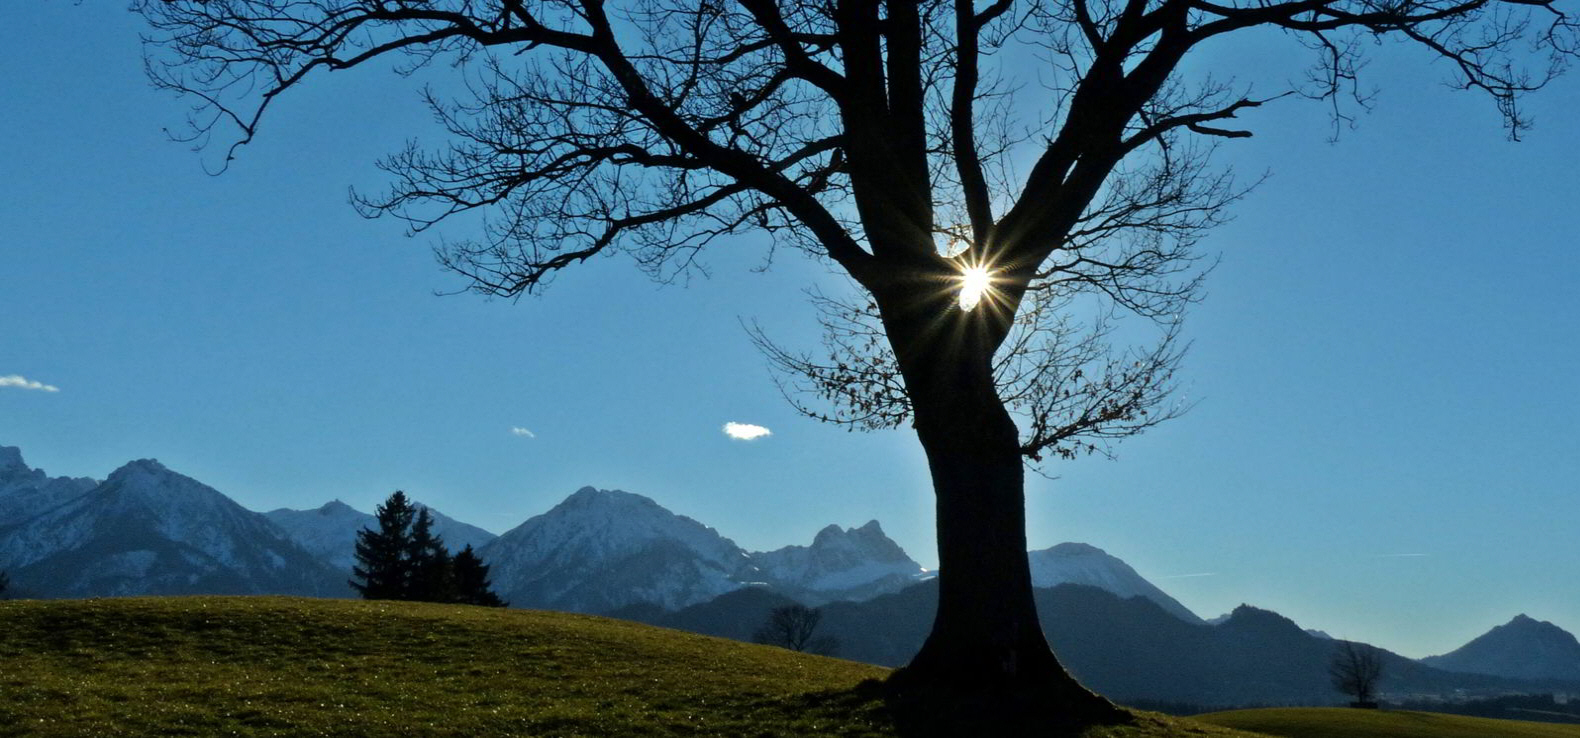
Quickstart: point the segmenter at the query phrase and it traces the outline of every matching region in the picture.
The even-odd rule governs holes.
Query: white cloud
[[[726,422],[723,427],[723,432],[733,439],[750,441],[762,437],[772,435],[771,431],[767,428],[759,425],[734,422]]]
[[[530,430],[523,427],[515,426],[510,429],[510,432],[514,435],[531,439],[535,439],[536,435]]]
[[[0,387],[17,387],[22,389],[43,391],[52,393],[60,391],[58,387],[27,379],[20,375],[5,375],[0,377]]]

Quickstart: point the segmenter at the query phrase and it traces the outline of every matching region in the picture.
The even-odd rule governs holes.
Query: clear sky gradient
[[[154,457],[258,510],[314,507],[336,497],[366,511],[397,487],[459,519],[502,532],[587,484],[642,493],[757,550],[808,542],[821,526],[876,520],[924,566],[936,563],[926,465],[909,430],[856,435],[794,415],[740,325],[755,319],[786,345],[812,348],[818,336],[802,288],[838,282],[826,267],[782,252],[766,272],[760,239],[725,242],[706,256],[710,276],[660,287],[619,257],[565,271],[543,299],[500,301],[434,294],[460,285],[433,263],[430,237],[406,238],[398,222],[361,220],[347,204],[347,187],[382,188],[374,160],[411,140],[441,142],[409,82],[375,68],[323,76],[282,101],[227,174],[205,175],[216,156],[167,141],[162,128],[180,126],[185,104],[146,85],[140,67],[139,20],[113,3],[7,2],[0,10],[0,316],[0,377],[18,375],[59,392],[0,382],[0,439],[52,474],[103,476],[129,458]],[[1565,78],[1528,102],[1538,126],[1520,144],[1506,141],[1490,102],[1440,85],[1448,70],[1386,45],[1367,72],[1381,91],[1374,110],[1335,143],[1322,105],[1288,100],[1241,116],[1258,136],[1225,145],[1222,159],[1247,176],[1273,175],[1205,245],[1223,258],[1185,332],[1194,343],[1183,376],[1194,411],[1118,448],[1119,459],[1056,463],[1028,481],[1029,537],[1033,547],[1083,540],[1114,553],[1204,617],[1246,602],[1276,610],[1306,626],[1418,656],[1444,652],[1520,612],[1580,630],[1580,157],[1580,74]],[[1297,73],[1299,47],[1267,39],[1213,50],[1199,62],[1222,72]],[[724,434],[726,422],[761,425],[772,433],[746,442]],[[464,238],[465,222],[440,231]]]

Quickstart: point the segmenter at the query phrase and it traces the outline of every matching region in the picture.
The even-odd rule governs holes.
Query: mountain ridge
[[[121,466],[91,490],[25,520],[0,527],[0,563],[9,570],[18,590],[41,596],[66,597],[145,594],[272,593],[330,596],[349,593],[342,579],[259,514],[246,509],[213,488],[172,471],[153,459],[138,459]]]
[[[1421,659],[1421,663],[1453,671],[1486,674],[1515,678],[1580,680],[1580,643],[1573,634],[1550,622],[1537,620],[1521,612],[1505,624],[1496,626],[1451,652]]]

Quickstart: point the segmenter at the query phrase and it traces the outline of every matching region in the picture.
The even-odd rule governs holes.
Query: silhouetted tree
[[[1194,246],[1246,190],[1207,163],[1216,143],[1252,135],[1229,121],[1277,98],[1302,95],[1330,102],[1336,121],[1348,120],[1369,39],[1399,39],[1442,61],[1459,85],[1489,94],[1513,136],[1525,128],[1518,95],[1543,85],[1576,51],[1576,26],[1553,0],[664,0],[133,0],[153,27],[147,66],[156,84],[192,96],[192,140],[221,140],[224,161],[255,136],[268,105],[309,78],[405,54],[404,72],[443,58],[465,83],[429,88],[428,100],[455,143],[433,154],[411,146],[381,162],[395,182],[387,195],[356,198],[364,214],[402,217],[416,232],[473,210],[492,216],[475,240],[445,239],[439,257],[480,293],[510,297],[540,292],[560,269],[621,250],[661,280],[692,268],[701,249],[722,236],[754,230],[836,265],[856,284],[845,313],[870,322],[866,333],[833,319],[835,355],[826,362],[790,356],[811,390],[835,401],[831,418],[865,428],[912,424],[927,457],[936,497],[941,595],[932,633],[911,664],[893,677],[902,688],[1037,693],[1035,702],[1081,715],[1112,714],[1112,706],[1078,686],[1054,659],[1035,616],[1024,531],[1023,460],[1091,453],[1174,412],[1164,401],[1178,356],[1173,327],[1201,284]],[[1263,97],[1188,59],[1199,48],[1254,34],[1305,45],[1316,57],[1307,80]],[[1158,346],[1110,354],[1077,315],[1135,313],[1162,325]],[[1001,361],[1032,328],[1029,362]]]
[[[458,601],[451,556],[445,547],[442,538],[432,531],[433,519],[427,507],[419,507],[413,522],[406,555],[410,568],[407,590],[401,599],[435,602],[449,602]]]
[[[490,566],[484,563],[476,554],[469,544],[453,557],[453,574],[457,603],[495,607],[505,607],[508,603],[500,599],[492,589],[488,576]]]
[[[6,572],[0,570],[0,599],[3,599],[8,588],[9,584],[9,578]]]
[[[356,564],[353,568],[354,579],[349,584],[366,599],[407,599],[412,580],[412,525],[415,509],[403,491],[398,490],[374,510],[378,531],[367,528],[358,531],[355,549]]]
[[[1376,708],[1375,691],[1383,672],[1382,652],[1369,644],[1340,641],[1336,644],[1329,666],[1329,673],[1333,687],[1339,692],[1356,697],[1351,706]]]
[[[754,632],[753,639],[757,643],[777,646],[799,652],[808,652],[823,655],[833,655],[839,648],[838,640],[832,637],[817,637],[816,633],[822,614],[820,609],[807,607],[799,603],[773,608],[765,622]]]
[[[365,598],[471,604],[502,607],[506,604],[489,588],[488,568],[468,544],[459,555],[452,557],[440,536],[433,531],[433,516],[426,507],[414,504],[402,491],[397,491],[376,509],[377,531],[365,527],[357,533],[355,577],[351,584]]]

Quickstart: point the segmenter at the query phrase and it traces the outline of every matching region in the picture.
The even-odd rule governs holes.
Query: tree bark
[[[916,431],[928,460],[935,493],[939,562],[939,602],[932,631],[914,660],[890,680],[896,689],[936,699],[939,692],[964,696],[971,702],[992,702],[992,708],[1051,714],[1072,722],[1108,721],[1121,716],[1117,707],[1081,686],[1059,663],[1042,632],[1034,601],[1025,534],[1024,473],[1017,428],[996,389],[991,360],[1005,328],[985,305],[968,314],[954,306],[956,290],[947,290],[942,297],[926,291],[903,301],[878,300],[912,403]]]

